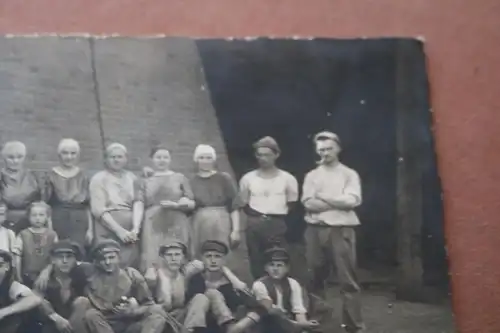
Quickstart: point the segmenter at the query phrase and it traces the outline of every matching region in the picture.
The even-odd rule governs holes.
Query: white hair
[[[80,147],[79,142],[71,138],[65,138],[61,140],[58,145],[57,152],[60,154],[63,149],[66,148],[75,148],[77,151],[78,154],[80,151]]]
[[[113,150],[118,149],[122,150],[126,155],[128,152],[126,147],[122,144],[115,142],[116,143],[111,143],[111,144],[107,146],[106,150],[106,154],[110,154]]]
[[[202,155],[206,154],[210,155],[213,159],[215,162],[216,158],[217,158],[215,149],[211,146],[206,144],[199,144],[195,149],[193,156],[194,163],[195,162],[197,162],[198,158]]]
[[[15,152],[20,152],[24,155],[26,155],[27,150],[25,144],[19,141],[8,141],[10,142],[6,142],[3,147],[1,152],[2,154],[2,156],[4,156],[10,152],[17,151]]]

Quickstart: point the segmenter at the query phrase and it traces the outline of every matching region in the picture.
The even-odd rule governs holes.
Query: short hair
[[[27,210],[28,217],[30,215],[33,208],[37,207],[41,207],[45,208],[47,215],[50,219],[52,212],[52,210],[50,206],[46,203],[42,201],[38,201],[30,204]]]
[[[170,156],[170,150],[164,145],[158,145],[154,147],[153,147],[150,152],[150,158],[152,158],[158,151],[163,150],[167,151],[169,154]]]

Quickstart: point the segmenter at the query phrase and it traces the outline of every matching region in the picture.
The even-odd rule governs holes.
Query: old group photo
[[[1,157],[0,186],[0,331],[8,333],[283,333],[454,332],[442,217],[442,198],[434,151],[424,49],[420,41],[409,39],[337,40],[257,39],[238,40],[174,38],[82,37],[19,37],[0,38]]]

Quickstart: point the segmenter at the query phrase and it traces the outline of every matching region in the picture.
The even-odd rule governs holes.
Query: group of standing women
[[[122,266],[137,267],[143,272],[156,265],[159,247],[169,240],[177,240],[189,245],[190,255],[197,258],[200,246],[205,240],[218,240],[233,248],[240,243],[239,211],[240,205],[238,193],[235,183],[228,174],[215,170],[216,153],[213,147],[200,144],[195,150],[193,158],[197,166],[197,172],[191,179],[170,169],[171,156],[169,150],[163,146],[156,147],[151,151],[152,169],[147,166],[139,177],[126,169],[128,157],[127,148],[119,143],[111,143],[105,150],[105,169],[96,173],[91,179],[78,165],[80,150],[78,142],[72,139],[62,139],[57,149],[60,163],[47,172],[36,174],[25,167],[26,146],[17,140],[6,143],[2,150],[4,165],[0,175],[0,197],[7,207],[7,221],[5,226],[17,233],[28,226],[26,212],[31,203],[42,200],[52,207],[50,225],[57,234],[59,239],[71,239],[87,249],[97,238],[113,238],[122,244]]]

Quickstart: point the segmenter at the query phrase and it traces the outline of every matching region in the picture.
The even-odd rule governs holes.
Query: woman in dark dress
[[[80,154],[80,147],[77,141],[70,139],[64,139],[59,142],[58,151],[60,165],[53,168],[49,171],[46,186],[47,203],[52,207],[52,225],[60,239],[70,239],[79,244],[82,249],[87,245],[91,238],[91,218],[89,208],[89,190],[88,192],[89,180],[83,171],[77,166]]]
[[[5,167],[0,172],[0,198],[7,206],[7,217],[5,226],[17,233],[29,226],[26,211],[30,204],[43,198],[43,183],[32,171],[25,168],[24,164],[27,152],[26,147],[22,142],[16,141],[10,141],[5,144],[2,150],[2,155]]]
[[[216,240],[222,242],[229,248],[235,248],[240,243],[240,217],[239,213],[240,203],[237,188],[231,176],[226,173],[217,171],[215,167],[216,157],[216,153],[214,148],[208,145],[198,145],[195,150],[194,155],[194,161],[197,165],[197,173],[191,181],[191,186],[194,196],[196,207],[192,222],[192,235],[191,244],[193,253],[199,257],[200,253],[200,247],[206,240]]]

